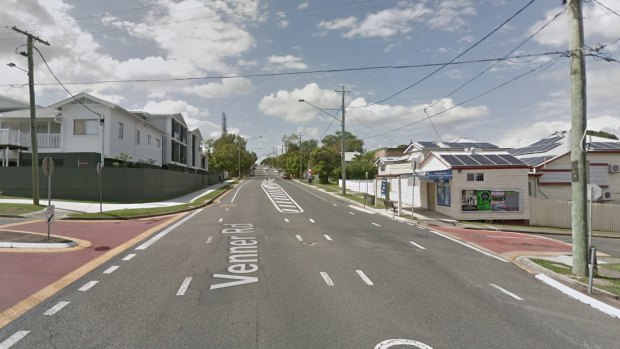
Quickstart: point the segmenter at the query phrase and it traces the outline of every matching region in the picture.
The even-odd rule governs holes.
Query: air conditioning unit
[[[620,173],[620,164],[609,164],[609,173]]]
[[[602,195],[601,199],[604,201],[607,201],[614,200],[614,195],[611,191],[605,189],[602,191]]]

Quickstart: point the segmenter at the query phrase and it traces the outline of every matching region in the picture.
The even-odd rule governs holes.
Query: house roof
[[[485,150],[496,150],[501,149],[496,145],[491,143],[468,139],[463,137],[460,137],[446,142],[426,141],[412,141],[410,145],[405,149],[404,153],[408,153],[417,151],[440,150],[450,150],[461,151],[466,148],[479,148]]]
[[[485,152],[481,153],[463,152],[446,152],[434,151],[421,163],[420,167],[423,167],[431,158],[435,157],[439,159],[446,167],[454,169],[476,169],[511,168],[529,168],[529,166],[524,162],[506,152]]]
[[[30,109],[22,109],[1,113],[0,114],[0,119],[18,118],[23,119],[30,119]],[[36,118],[53,118],[60,115],[61,111],[55,108],[47,107],[36,107]]]
[[[25,102],[23,102],[19,100],[4,96],[0,96],[0,113],[7,112],[15,110],[25,109],[29,108],[29,103]]]
[[[157,113],[157,114],[144,111],[130,111],[133,113],[141,116],[147,119],[150,118],[164,118],[169,117],[173,118],[180,123],[186,127],[188,127],[188,126],[182,114],[183,113]]]

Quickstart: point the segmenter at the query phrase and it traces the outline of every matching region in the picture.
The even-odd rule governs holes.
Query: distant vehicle
[[[284,173],[282,176],[283,179],[291,179],[291,177],[289,173]]]

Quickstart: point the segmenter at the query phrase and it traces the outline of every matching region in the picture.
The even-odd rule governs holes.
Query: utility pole
[[[34,83],[34,75],[33,44],[35,40],[44,44],[50,46],[49,42],[43,40],[25,31],[19,29],[14,25],[11,29],[27,37],[28,76],[29,78],[30,114],[30,131],[31,141],[32,163],[33,202],[33,205],[39,205],[39,189],[38,156],[38,150],[36,128],[36,109]]]
[[[572,210],[573,273],[578,276],[586,276],[588,268],[587,253],[587,239],[586,235],[587,229],[587,168],[585,148],[585,133],[587,128],[586,105],[586,77],[584,56],[583,52],[584,42],[582,10],[582,0],[567,0],[569,22],[570,38],[569,44],[570,56],[571,104],[571,142]]]
[[[341,170],[342,184],[342,195],[345,196],[346,194],[346,174],[345,151],[345,93],[351,91],[345,91],[344,87],[343,85],[341,90],[336,90],[335,92],[342,93],[342,102],[341,106],[342,112],[341,110],[342,118],[341,125],[342,130],[341,139],[341,164],[342,172]]]
[[[300,163],[299,161],[300,167],[300,180],[302,180],[303,173],[302,164],[302,151],[301,147],[302,141],[302,134],[300,131],[299,136],[299,151]]]

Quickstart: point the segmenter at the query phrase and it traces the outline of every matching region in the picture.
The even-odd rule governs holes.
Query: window
[[[94,119],[75,119],[74,122],[74,135],[96,135],[98,132],[98,120]]]
[[[156,147],[159,148],[161,147],[161,143],[160,139],[157,139],[156,137]]]
[[[150,145],[151,145],[151,135],[147,135],[147,144]]]
[[[467,173],[467,181],[484,181],[484,173]]]
[[[124,124],[119,122],[118,125],[119,126],[118,131],[118,137],[119,139],[123,139],[124,137]]]
[[[451,200],[450,183],[448,182],[440,182],[438,183],[437,184],[437,201],[438,205],[445,206],[451,206]]]
[[[139,144],[140,144],[140,130],[137,130],[136,133],[136,143]]]

